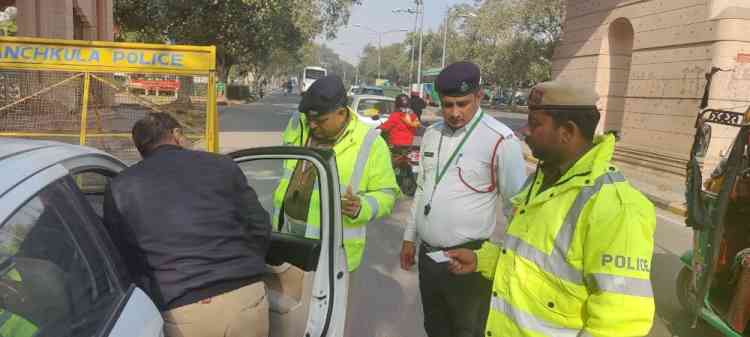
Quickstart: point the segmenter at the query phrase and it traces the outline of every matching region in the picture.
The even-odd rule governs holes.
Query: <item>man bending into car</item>
[[[191,150],[178,122],[167,113],[153,113],[138,121],[132,129],[133,140],[143,159],[114,178],[106,188],[104,200],[104,222],[121,254],[136,284],[147,292],[162,312],[165,323],[164,333],[168,337],[268,336],[269,310],[265,287],[261,279],[266,270],[265,257],[269,246],[270,230],[269,218],[240,168],[228,157],[211,153]]]

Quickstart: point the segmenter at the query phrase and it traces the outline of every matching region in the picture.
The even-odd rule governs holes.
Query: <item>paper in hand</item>
[[[450,261],[450,260],[451,259],[446,256],[445,257],[444,251],[440,250],[441,251],[437,251],[426,253],[427,257],[428,256],[434,261],[438,263],[444,263]]]

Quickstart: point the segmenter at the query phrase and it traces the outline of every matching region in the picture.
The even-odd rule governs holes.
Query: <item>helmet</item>
[[[395,107],[398,111],[400,109],[409,107],[409,98],[406,94],[401,94],[395,97]]]

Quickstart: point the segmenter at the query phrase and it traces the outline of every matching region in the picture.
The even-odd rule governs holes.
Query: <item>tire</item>
[[[676,295],[679,302],[683,309],[688,312],[692,312],[695,308],[696,299],[694,291],[692,288],[693,281],[693,277],[692,270],[684,265],[678,274],[676,281]]]

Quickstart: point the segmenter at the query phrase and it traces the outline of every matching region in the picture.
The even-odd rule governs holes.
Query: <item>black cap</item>
[[[480,71],[477,65],[469,62],[457,62],[448,66],[441,71],[436,80],[436,91],[442,96],[458,97],[468,95],[475,92],[480,88],[479,84],[480,80]]]
[[[317,117],[334,111],[338,108],[345,105],[346,101],[346,90],[341,79],[335,75],[329,75],[315,81],[305,92],[299,105],[299,111],[311,117]]]

